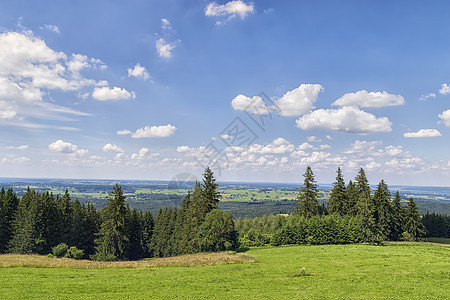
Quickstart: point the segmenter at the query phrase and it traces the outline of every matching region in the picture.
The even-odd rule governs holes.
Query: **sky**
[[[210,166],[219,181],[302,183],[306,167],[310,165],[319,183],[332,183],[340,166],[347,181],[354,178],[362,166],[372,185],[383,179],[390,185],[450,186],[450,3],[446,1],[202,1],[21,1],[0,1],[0,177],[168,180],[192,174],[193,178],[200,178],[205,167]]]

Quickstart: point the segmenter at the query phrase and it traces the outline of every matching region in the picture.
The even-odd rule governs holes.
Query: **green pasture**
[[[386,246],[357,245],[289,246],[250,249],[247,253],[257,258],[259,262],[205,266],[185,266],[101,269],[75,268],[26,267],[0,268],[0,294],[2,299],[178,299],[228,299],[232,298],[251,299],[448,299],[450,287],[450,247],[421,243],[409,244],[399,243]]]

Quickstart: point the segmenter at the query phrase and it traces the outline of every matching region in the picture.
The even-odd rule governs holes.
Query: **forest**
[[[148,211],[130,209],[120,185],[116,184],[102,209],[98,209],[91,203],[82,204],[76,199],[72,199],[68,191],[61,196],[29,189],[19,198],[11,188],[0,191],[0,253],[39,254],[60,257],[82,258],[102,261],[131,260],[154,257],[166,257],[185,254],[231,250],[244,250],[248,247],[270,244],[274,245],[293,244],[338,244],[361,243],[381,244],[385,241],[417,241],[426,236],[450,237],[450,217],[432,213],[421,217],[412,196],[404,206],[398,192],[393,197],[383,179],[373,193],[362,167],[354,180],[346,185],[339,167],[327,204],[319,205],[317,184],[312,169],[307,167],[297,198],[298,204],[294,213],[290,215],[268,215],[257,218],[233,219],[232,215],[218,209],[221,196],[213,173],[209,168],[205,169],[201,183],[196,183],[193,189],[187,193],[179,206],[160,209],[155,217]]]

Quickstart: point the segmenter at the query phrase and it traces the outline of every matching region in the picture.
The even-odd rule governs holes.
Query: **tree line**
[[[355,179],[346,185],[340,167],[327,204],[319,205],[318,199],[319,191],[312,168],[307,167],[304,175],[304,182],[297,199],[298,205],[294,214],[290,215],[265,216],[261,218],[233,220],[231,215],[219,210],[220,193],[212,171],[208,167],[204,172],[202,182],[197,182],[192,190],[187,193],[179,207],[160,209],[155,218],[150,211],[143,212],[129,207],[120,185],[115,184],[104,207],[99,211],[92,203],[82,204],[76,199],[72,200],[67,190],[62,196],[46,192],[40,193],[28,188],[20,199],[11,188],[0,190],[0,253],[47,254],[52,252],[56,255],[99,260],[133,260],[149,257],[164,257],[206,251],[236,250],[241,245],[245,247],[262,245],[270,243],[274,245],[291,244],[326,244],[367,242],[378,243],[387,240],[420,240],[425,234],[425,223],[429,234],[445,237],[449,234],[449,217],[428,213],[422,220],[414,200],[410,198],[406,206],[401,204],[401,198],[398,192],[393,197],[383,179],[372,194],[365,172],[361,168]]]
[[[69,245],[73,251],[82,250],[82,257],[98,260],[134,260],[146,257],[162,257],[204,251],[214,251],[233,250],[238,247],[237,236],[232,216],[219,210],[218,205],[221,196],[212,171],[208,167],[204,172],[203,183],[196,183],[194,190],[186,195],[179,208],[160,209],[155,219],[149,211],[142,212],[131,208],[125,203],[126,198],[123,194],[122,188],[116,183],[104,207],[99,211],[91,204],[81,204],[78,199],[72,200],[67,190],[62,197],[45,191],[42,194],[28,188],[21,198],[17,197],[11,188],[6,191],[2,189],[0,193],[0,253],[9,252],[27,254],[35,253],[40,254],[59,253]]]

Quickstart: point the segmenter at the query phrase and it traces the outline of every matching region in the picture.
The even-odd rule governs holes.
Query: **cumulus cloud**
[[[234,110],[245,111],[249,112],[255,115],[264,115],[269,113],[271,112],[272,108],[266,105],[266,104],[261,97],[257,96],[255,96],[252,98],[246,96],[241,94],[240,94],[234,98],[231,103],[232,106]]]
[[[115,144],[107,143],[109,144],[104,145],[102,149],[103,149],[104,152],[122,153],[123,153],[123,150]]]
[[[33,36],[32,31],[25,34],[14,32],[0,33],[0,112],[0,119],[14,120],[5,124],[11,126],[21,126],[25,128],[35,128],[40,126],[32,123],[27,123],[26,118],[60,120],[66,115],[79,116],[89,116],[84,113],[46,101],[50,96],[51,91],[56,90],[67,92],[80,90],[89,86],[99,86],[104,85],[106,81],[97,81],[83,77],[80,72],[86,69],[105,68],[105,66],[100,60],[77,54],[68,55],[62,52],[55,51],[47,46],[43,40]]]
[[[369,155],[373,154],[378,147],[382,146],[382,141],[364,141],[356,140],[352,145],[351,143],[351,147],[345,150],[344,153],[347,154],[358,154],[365,155],[363,154]]]
[[[441,95],[446,95],[450,94],[450,86],[448,84],[444,83],[441,86],[441,90],[440,88],[439,92]]]
[[[275,139],[269,144],[261,148],[260,153],[263,154],[283,154],[291,152],[294,150],[294,145],[292,144],[288,141],[280,137],[280,138]]]
[[[69,142],[65,142],[62,140],[58,140],[55,142],[51,143],[48,147],[49,150],[53,152],[63,153],[70,154],[81,157],[87,154],[88,150],[82,149],[78,149],[78,146],[73,144]]]
[[[420,138],[437,137],[441,136],[441,134],[438,130],[434,129],[420,129],[420,130],[416,132],[411,132],[405,133],[402,135],[406,138]]]
[[[447,127],[450,127],[450,109],[445,111],[444,111],[440,114],[438,116]]]
[[[299,116],[315,108],[314,103],[316,102],[319,92],[323,90],[322,86],[319,84],[301,84],[299,87],[291,91],[286,92],[283,96],[276,101],[276,108],[279,109],[279,114],[282,116]]]
[[[250,13],[254,12],[254,7],[253,3],[247,4],[240,0],[236,0],[234,1],[230,1],[224,5],[220,5],[215,2],[210,3],[206,6],[205,11],[206,16],[214,17],[225,16],[229,20],[236,17],[243,19]]]
[[[122,89],[118,87],[115,86],[111,89],[108,87],[95,88],[92,94],[92,97],[97,100],[101,101],[114,100],[131,99],[131,98],[135,99],[135,95],[134,91],[130,92],[123,88]]]
[[[160,57],[163,57],[168,59],[172,57],[172,52],[174,48],[175,48],[177,44],[176,42],[172,42],[172,43],[166,41],[165,38],[159,38],[156,42],[156,44],[155,44],[157,52]]]
[[[6,147],[6,149],[19,150],[25,150],[29,148],[29,145],[22,145],[18,146],[10,146]]]
[[[166,124],[168,125],[156,126],[147,126],[137,129],[134,133],[131,131],[126,129],[118,131],[117,134],[122,135],[130,134],[134,138],[146,138],[163,137],[167,137],[173,135],[177,129],[176,127],[170,124]]]
[[[360,134],[369,134],[379,132],[390,132],[392,123],[385,117],[378,118],[372,114],[362,111],[358,108],[353,106],[349,106],[338,109],[321,109],[313,111],[301,117],[296,121],[297,127],[303,130],[327,130]]]
[[[309,142],[305,142],[303,143],[300,145],[299,145],[297,149],[301,151],[310,150],[314,149],[314,146],[308,143]]]
[[[139,65],[141,64],[137,63],[134,67],[135,68],[129,68],[127,69],[128,73],[128,77],[135,77],[141,79],[145,81],[145,80],[149,79],[150,76],[148,72],[145,67]]]
[[[396,95],[390,94],[385,91],[381,92],[369,92],[365,90],[363,90],[353,93],[348,93],[331,104],[334,106],[338,106],[343,107],[347,106],[370,107],[380,108],[381,107],[392,106],[403,105],[405,101],[401,95]]]

